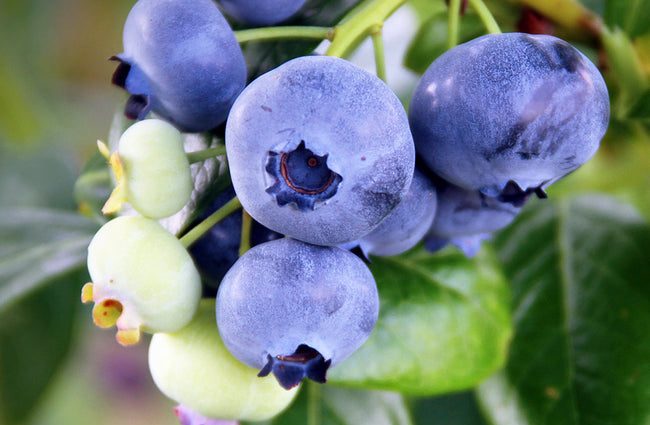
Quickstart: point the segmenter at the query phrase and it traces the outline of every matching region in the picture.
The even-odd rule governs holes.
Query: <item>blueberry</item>
[[[436,196],[436,189],[428,178],[416,169],[409,191],[400,203],[376,229],[355,243],[362,251],[366,255],[388,256],[397,255],[407,251],[417,244],[425,235],[431,226],[435,216],[437,203]]]
[[[489,233],[484,233],[468,236],[459,236],[448,239],[435,237],[436,236],[428,236],[425,239],[425,248],[431,252],[435,252],[444,248],[450,244],[454,246],[464,253],[465,256],[469,258],[475,257],[479,252],[484,241],[489,240],[493,235]]]
[[[218,424],[204,420],[208,418],[249,421],[260,421],[269,419],[278,414],[288,406],[297,394],[298,390],[284,391],[273,378],[261,379],[257,377],[257,371],[241,363],[230,354],[221,340],[214,318],[214,300],[201,300],[197,314],[189,325],[174,333],[158,333],[153,336],[149,348],[149,368],[155,384],[164,394],[182,405],[175,411],[180,419],[196,425]]]
[[[147,217],[158,219],[171,216],[181,210],[190,199],[193,187],[189,161],[184,149],[182,134],[167,122],[155,119],[148,119],[134,124],[125,131],[119,140],[118,151],[110,156],[110,160],[117,182],[116,188],[103,209],[104,213],[116,212],[121,208],[123,201],[127,202],[139,213]]]
[[[272,25],[286,20],[298,12],[305,3],[306,0],[220,0],[220,4],[225,12],[236,20],[249,25],[264,26]]]
[[[438,201],[436,216],[425,240],[425,246],[432,251],[436,251],[449,243],[456,245],[468,256],[473,256],[479,251],[481,242],[489,237],[492,233],[505,227],[511,223],[519,212],[520,208],[486,196],[475,190],[466,190],[447,183],[436,182]]]
[[[246,88],[233,107],[226,128],[226,143],[233,184],[243,206],[258,221],[273,230],[306,242],[322,245],[337,245],[358,239],[372,230],[395,208],[409,188],[414,168],[414,148],[406,115],[399,100],[380,79],[341,59],[314,56],[295,59],[258,78]]]
[[[125,111],[130,118],[142,119],[152,110],[184,131],[193,132],[207,131],[224,122],[232,104],[244,87],[246,79],[246,67],[242,52],[229,25],[215,4],[210,0],[139,0],[130,12],[125,25],[123,34],[124,52],[113,58],[121,62],[113,77],[113,82],[127,90],[131,95]]]
[[[93,317],[96,325],[103,328],[117,326],[117,341],[126,346],[139,342],[141,330],[152,332],[169,332],[178,330],[188,324],[197,310],[201,293],[200,277],[191,258],[180,242],[155,221],[139,216],[122,216],[110,221],[102,227],[93,238],[88,248],[88,269],[93,282],[85,285],[82,292],[82,302],[94,302]]]
[[[410,109],[410,121],[417,152],[434,172],[450,182],[466,189],[479,190],[488,196],[515,203],[532,193],[544,196],[544,188],[577,168],[594,155],[607,128],[609,117],[609,103],[606,85],[596,67],[579,51],[564,41],[551,36],[509,33],[484,36],[454,48],[438,58],[425,73],[414,94]]]
[[[316,246],[285,238],[257,246],[242,256],[224,278],[218,291],[216,313],[219,330],[225,345],[235,357],[252,367],[261,368],[260,377],[273,373],[284,388],[295,387],[305,376],[317,382],[324,382],[327,369],[348,357],[367,339],[377,320],[379,303],[375,281],[365,264],[354,255],[340,248]]]
[[[238,425],[238,421],[232,421],[228,420],[218,419],[209,418],[194,411],[186,406],[182,405],[179,405],[174,408],[174,413],[178,419],[180,425]]]
[[[232,267],[239,257],[239,250],[241,238],[242,222],[241,214],[237,213],[228,216],[214,226],[192,245],[189,251],[207,287],[212,290],[216,289],[228,270]],[[277,239],[283,236],[272,231],[253,221],[251,235],[251,246]],[[235,196],[234,190],[230,187],[218,195],[198,218],[197,223],[203,220],[220,208]]]

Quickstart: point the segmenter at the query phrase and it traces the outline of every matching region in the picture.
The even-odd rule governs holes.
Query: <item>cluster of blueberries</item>
[[[126,345],[139,341],[141,330],[156,334],[150,347],[150,369],[162,392],[202,415],[256,420],[272,416],[288,404],[293,396],[277,394],[265,379],[266,405],[242,415],[234,402],[207,401],[203,386],[273,374],[284,389],[294,388],[305,378],[325,383],[327,369],[347,358],[365,342],[378,319],[379,300],[374,278],[365,263],[370,256],[397,256],[421,242],[434,251],[451,242],[472,256],[486,237],[509,224],[530,196],[545,197],[546,187],[576,169],[595,154],[609,122],[609,102],[606,86],[596,67],[574,47],[552,36],[513,33],[483,36],[448,51],[431,64],[414,92],[408,115],[396,95],[377,77],[344,60],[326,55],[295,58],[247,84],[245,58],[226,19],[212,0],[138,0],[124,27],[124,52],[114,57],[120,62],[112,80],[130,93],[125,114],[140,121],[125,131],[115,152],[100,144],[114,171],[117,185],[103,211],[113,214],[127,201],[139,214],[115,218],[102,227],[89,246],[88,266],[93,282],[84,286],[83,301],[94,301],[93,318],[100,327],[118,326],[118,341]],[[207,132],[226,122],[225,151],[233,185],[214,199],[204,218],[225,206],[235,197],[254,220],[250,243],[254,247],[239,257],[242,217],[230,214],[188,248],[155,221],[179,212],[193,192],[190,166],[180,132]],[[254,25],[267,25],[289,18],[305,1],[221,0],[222,9],[234,19]],[[219,355],[228,367],[197,369],[197,359]],[[218,291],[215,301],[201,301],[201,283]],[[144,119],[151,111],[162,119]],[[277,401],[277,409],[269,408],[270,399]]]

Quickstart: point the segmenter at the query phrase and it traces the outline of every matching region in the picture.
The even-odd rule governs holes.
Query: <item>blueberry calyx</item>
[[[109,58],[109,60],[119,62],[112,76],[111,83],[128,91],[131,95],[128,99],[124,109],[124,113],[126,117],[132,120],[140,120],[144,119],[151,109],[151,99],[149,95],[145,93],[148,85],[144,80],[144,76],[127,61],[118,54]],[[136,87],[137,91],[142,93],[132,93]]]
[[[110,62],[111,61],[119,62],[112,76],[111,82],[115,85],[124,89],[126,89],[126,81],[131,69],[131,65],[118,56],[114,55],[109,58]]]
[[[424,246],[426,250],[433,253],[443,249],[451,242],[448,238],[442,238],[431,236],[429,236],[424,239]]]
[[[319,383],[326,383],[326,373],[331,363],[331,359],[327,360],[315,349],[305,344],[300,344],[293,354],[287,355],[279,355],[275,356],[267,355],[267,362],[257,375],[261,378],[273,373],[280,385],[284,388],[288,390],[298,385],[305,377]]]
[[[449,238],[443,238],[432,236],[427,237],[424,241],[424,246],[427,251],[434,253],[441,250],[449,245],[452,245],[459,249],[467,258],[473,258],[479,253],[483,241],[490,239],[491,235],[488,233],[480,233],[478,234],[461,236]]]
[[[140,120],[144,119],[150,110],[150,103],[149,96],[141,95],[131,95],[128,99],[125,106],[124,113],[126,117],[132,120]]]
[[[480,233],[475,235],[461,236],[449,239],[449,243],[453,245],[463,252],[464,256],[468,258],[472,258],[476,256],[479,252],[481,248],[483,241],[488,240],[492,237],[489,233]]]
[[[371,261],[368,254],[364,248],[359,244],[350,249],[350,252],[354,254],[360,259],[367,265],[371,264]]]
[[[279,152],[269,151],[265,170],[274,177],[276,181],[272,186],[266,189],[267,193],[274,195],[279,206],[293,203],[301,210],[315,209],[315,203],[324,201],[335,195],[342,179],[340,175],[331,170],[327,165],[328,155],[318,156],[305,147],[305,142],[301,141],[297,148],[289,152]]]
[[[528,199],[530,195],[535,194],[540,199],[546,199],[547,195],[543,187],[546,182],[538,186],[528,188],[524,190],[519,184],[512,180],[509,180],[503,189],[502,189],[497,198],[501,202],[508,203],[516,207],[522,207]]]

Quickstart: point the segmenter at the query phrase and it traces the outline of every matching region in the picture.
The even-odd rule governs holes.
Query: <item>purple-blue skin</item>
[[[220,0],[219,2],[227,15],[242,23],[255,26],[266,26],[276,24],[285,21],[297,13],[302,7],[307,0]]]
[[[383,256],[391,256],[398,255],[414,247],[427,233],[433,222],[436,212],[437,203],[436,190],[431,181],[416,168],[411,185],[407,194],[398,205],[378,227],[355,243],[350,243],[354,246],[358,246],[366,258],[370,255]]]
[[[247,73],[246,66],[242,52],[228,23],[212,0],[139,0],[132,9],[125,23],[123,35],[124,52],[112,58],[120,63],[113,76],[113,83],[126,89],[131,94],[124,112],[130,119],[143,119],[151,110],[185,132],[199,132],[211,130],[224,122],[235,99],[245,86]]]
[[[205,285],[211,290],[215,290],[225,275],[239,257],[239,249],[241,240],[242,218],[240,211],[226,217],[208,231],[190,247],[189,252],[192,257]],[[266,228],[258,223],[254,222],[251,231],[251,246],[255,246],[265,242],[281,238],[281,235]],[[197,218],[197,223],[203,220],[216,211],[229,201],[235,197],[234,190],[230,187],[219,194],[201,216]],[[214,296],[215,292],[208,291],[208,295]]]
[[[316,246],[287,238],[255,246],[239,259],[223,279],[217,296],[216,315],[220,334],[225,345],[236,358],[252,367],[261,369],[260,377],[273,373],[284,388],[290,388],[298,384],[306,377],[317,382],[325,382],[326,371],[349,356],[363,344],[370,334],[378,318],[379,300],[374,278],[363,262],[353,254],[337,247]]]
[[[415,153],[406,115],[400,101],[381,80],[344,60],[332,57],[310,56],[292,60],[253,81],[235,102],[226,125],[226,145],[232,180],[241,203],[253,218],[272,230],[309,243],[334,246],[358,239],[373,230],[397,205],[408,190],[414,170]]]
[[[179,425],[238,425],[237,421],[234,421],[208,418],[190,409],[183,405],[179,405],[174,408],[174,413],[177,417],[179,421]]]
[[[544,188],[577,168],[594,155],[607,128],[609,117],[609,100],[606,85],[596,67],[581,53],[569,44],[553,36],[516,33],[485,35],[448,51],[431,64],[415,91],[409,117],[417,151],[429,168],[448,181],[469,190],[478,190],[488,196],[520,206],[531,192],[545,198]]]
[[[511,223],[520,211],[519,207],[486,196],[475,190],[466,190],[444,182],[436,181],[438,204],[435,219],[425,238],[425,247],[431,251],[437,251],[450,243],[456,246],[464,252],[466,256],[472,257],[478,253],[482,242],[490,237],[492,233],[505,227]]]

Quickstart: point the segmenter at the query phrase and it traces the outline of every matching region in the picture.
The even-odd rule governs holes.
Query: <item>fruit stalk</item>
[[[235,31],[235,35],[239,43],[246,43],[252,41],[268,41],[288,39],[324,40],[325,39],[332,40],[334,36],[334,29],[327,27],[295,26],[281,26],[279,27],[270,27],[258,28]]]
[[[407,1],[405,0],[365,0],[347,16],[343,20],[335,29],[335,35],[326,53],[328,56],[345,57],[348,55],[379,26],[401,6]]]
[[[217,156],[221,156],[226,154],[225,146],[221,145],[201,150],[187,153],[188,160],[191,164],[204,161],[205,160],[213,158]]]
[[[460,0],[450,0],[449,4],[448,25],[448,48],[450,49],[454,47],[458,44],[459,24],[461,4]]]
[[[308,393],[308,400],[307,425],[321,425],[321,419],[322,413],[320,410],[321,391],[321,387],[317,384],[309,382],[306,389]]]
[[[376,71],[376,76],[386,83],[387,78],[386,71],[385,55],[383,39],[382,26],[378,26],[373,32],[371,36],[373,45]]]
[[[469,0],[469,3],[472,8],[477,14],[481,20],[487,31],[492,34],[500,34],[501,30],[493,15],[483,1],[484,0]]]
[[[240,244],[239,253],[240,256],[244,255],[251,247],[251,239],[252,217],[244,210],[242,210],[242,227]]]
[[[252,41],[268,41],[289,39],[328,40],[333,41],[326,53],[330,56],[344,57],[351,53],[361,42],[369,36],[373,36],[373,43],[381,34],[381,28],[385,20],[407,1],[405,0],[366,0],[349,13],[335,28],[302,26],[286,26],[259,28],[235,31],[236,38],[240,44]]]
[[[194,243],[206,232],[213,226],[226,217],[234,212],[242,206],[237,197],[235,197],[196,226],[190,231],[182,237],[181,236],[180,241],[186,249]]]

